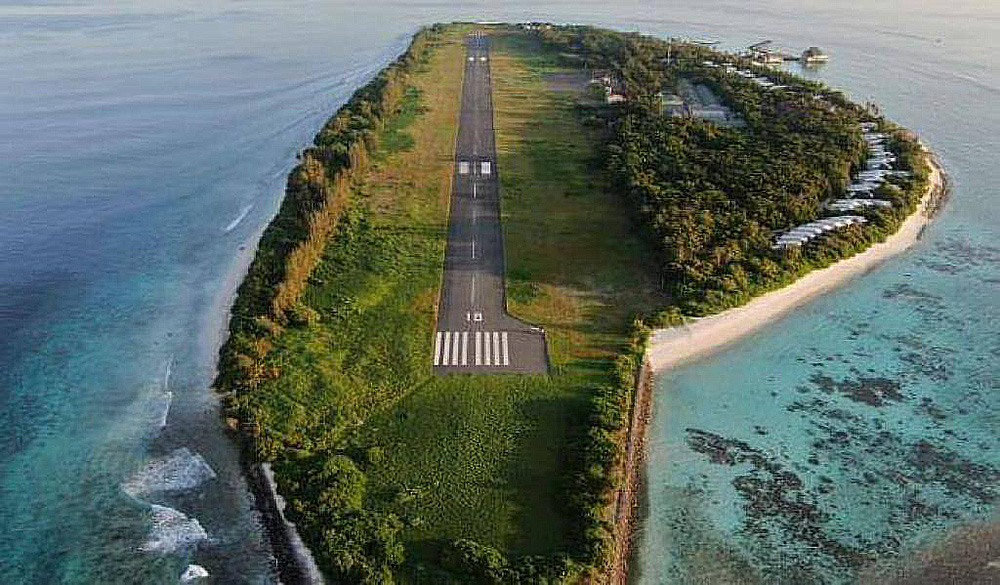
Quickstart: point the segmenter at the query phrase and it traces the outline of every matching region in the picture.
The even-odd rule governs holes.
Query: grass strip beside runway
[[[663,303],[655,294],[655,270],[640,260],[647,257],[614,196],[604,187],[603,165],[596,160],[600,137],[584,126],[573,106],[574,96],[546,81],[552,73],[573,73],[554,64],[541,47],[522,33],[495,34],[492,46],[494,93],[508,263],[508,296],[512,313],[547,329],[553,368],[549,375],[431,375],[434,311],[442,269],[463,64],[463,38],[472,27],[450,25],[437,40],[429,61],[412,75],[398,110],[380,128],[368,169],[351,184],[349,205],[310,278],[292,322],[271,338],[265,365],[270,373],[255,391],[240,397],[268,446],[281,489],[294,513],[306,515],[332,493],[326,484],[349,477],[358,484],[349,505],[400,518],[407,560],[396,576],[403,582],[448,582],[435,561],[451,541],[468,538],[515,558],[530,555],[554,556],[568,551],[574,525],[565,508],[567,470],[573,466],[573,445],[586,430],[589,402],[597,385],[612,384],[613,358],[626,347],[631,316]],[[326,536],[306,533],[307,544],[320,548]]]

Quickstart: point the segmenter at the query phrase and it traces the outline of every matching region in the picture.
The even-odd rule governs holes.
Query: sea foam
[[[198,521],[173,508],[152,504],[151,508],[152,516],[152,527],[148,539],[141,545],[140,549],[147,552],[171,553],[183,549],[190,548],[208,539],[208,535]]]
[[[233,220],[224,228],[224,232],[228,233],[237,227],[248,214],[254,205],[251,204],[243,207],[237,217]]]
[[[131,477],[122,487],[123,491],[131,497],[139,499],[155,494],[163,494],[176,493],[195,488],[204,482],[215,478],[216,474],[200,454],[194,453],[182,446],[166,456],[152,460],[147,466]]]
[[[180,576],[180,583],[189,583],[201,579],[209,577],[209,572],[202,566],[194,564],[190,564]]]

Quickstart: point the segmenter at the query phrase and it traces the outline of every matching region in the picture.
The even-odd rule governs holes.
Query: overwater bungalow
[[[824,63],[829,60],[829,56],[818,47],[812,46],[803,51],[801,58],[803,62],[808,64],[819,63]]]

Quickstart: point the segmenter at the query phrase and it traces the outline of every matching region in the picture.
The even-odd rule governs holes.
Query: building
[[[678,116],[686,115],[686,108],[683,99],[679,96],[672,93],[661,92],[657,94],[660,103],[661,115]]]
[[[828,55],[818,47],[812,46],[802,52],[801,60],[806,63],[826,63],[829,59]]]
[[[863,216],[851,215],[846,215],[817,220],[804,225],[793,228],[777,236],[771,249],[782,250],[794,247],[800,247],[819,236],[825,233],[850,225],[867,223],[867,219]]]

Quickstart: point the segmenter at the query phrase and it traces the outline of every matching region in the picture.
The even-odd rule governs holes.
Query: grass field
[[[517,33],[492,37],[492,74],[509,277],[508,292],[511,313],[546,328],[553,368],[551,376],[465,375],[431,378],[392,408],[373,417],[361,435],[363,445],[379,444],[389,457],[368,475],[387,494],[397,494],[393,508],[423,523],[408,533],[411,543],[430,553],[435,542],[463,536],[518,554],[550,554],[562,548],[566,521],[558,505],[561,476],[568,440],[583,413],[592,385],[608,382],[609,363],[627,342],[626,331],[631,315],[658,307],[661,300],[655,293],[655,269],[643,259],[647,256],[614,195],[604,189],[596,149],[600,140],[581,124],[570,94],[551,89],[545,77],[567,72],[549,63],[529,37]]]
[[[431,375],[431,341],[443,261],[454,144],[461,87],[464,27],[451,27],[426,66],[414,75],[400,111],[385,123],[371,169],[355,184],[352,207],[331,239],[302,299],[319,317],[284,332],[270,355],[282,373],[253,398],[265,412],[262,422],[293,451],[341,451],[354,458],[367,476],[366,507],[397,512],[407,524],[404,534],[411,566],[434,560],[440,544],[458,538],[470,538],[514,555],[555,553],[565,548],[568,520],[559,503],[570,438],[580,431],[594,385],[610,382],[609,363],[627,342],[626,333],[632,314],[651,311],[663,303],[655,292],[654,269],[637,237],[631,233],[623,205],[605,188],[596,149],[600,140],[581,124],[570,94],[549,81],[554,74],[568,73],[551,63],[527,35],[514,33],[496,34],[492,42],[494,97],[509,276],[508,297],[512,314],[546,328],[553,368],[549,375]]]

